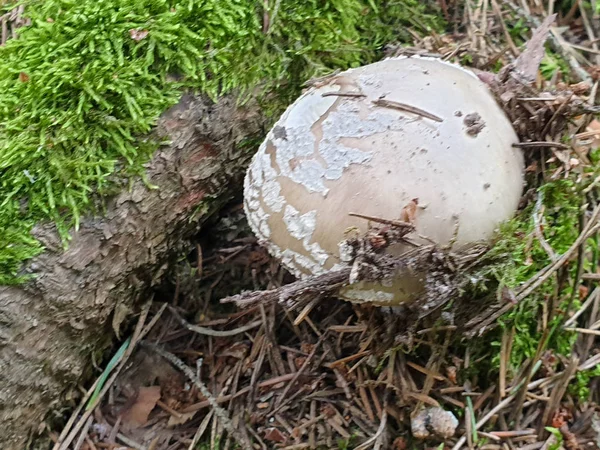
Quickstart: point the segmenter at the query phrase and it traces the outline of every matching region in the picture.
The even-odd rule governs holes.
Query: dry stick
[[[247,292],[222,299],[220,303],[235,303],[239,307],[247,307],[255,304],[259,302],[282,302],[285,300],[296,297],[309,292],[317,294],[329,294],[348,282],[351,267],[345,267],[337,271],[330,271],[321,275],[309,277],[271,290]]]
[[[547,148],[551,147],[568,150],[571,149],[571,146],[561,143],[556,142],[536,141],[528,142],[516,143],[512,144],[513,147],[522,148]]]
[[[246,292],[221,299],[221,303],[234,303],[240,308],[248,307],[260,302],[275,302],[284,303],[289,300],[298,298],[307,294],[321,298],[334,292],[339,288],[349,283],[349,279],[352,268],[348,265],[338,270],[326,272],[320,275],[311,276],[271,290]],[[430,253],[436,247],[433,245],[424,245],[405,253],[401,257],[395,258],[383,254],[377,262],[387,265],[392,265],[396,268],[405,267],[408,262],[419,265],[419,261],[425,261]],[[289,309],[293,309],[299,305],[295,304]],[[363,278],[368,281],[370,277]]]
[[[308,366],[311,361],[314,357],[317,350],[328,334],[327,329],[318,340],[311,352],[302,365],[298,371],[294,373],[294,376],[288,384],[282,393],[275,405],[275,409],[279,409],[281,405],[287,394],[293,385]]]
[[[366,450],[371,444],[375,444],[375,448],[380,448],[380,444],[378,440],[383,433],[385,429],[387,421],[387,399],[384,402],[384,407],[382,411],[382,415],[380,423],[376,433],[369,439],[362,444],[356,447],[355,450]]]
[[[82,446],[84,441],[88,435],[89,428],[90,428],[94,419],[93,416],[90,416],[83,428],[79,438],[75,444],[74,449],[75,450],[80,450],[81,446]]]
[[[556,384],[551,394],[550,400],[547,404],[543,416],[538,435],[542,439],[545,428],[543,428],[549,424],[550,419],[560,404],[560,402],[567,390],[569,382],[577,371],[579,360],[577,357],[572,357],[568,366],[564,372],[559,383]]]
[[[203,395],[210,403],[214,412],[230,435],[234,437],[243,448],[252,449],[251,445],[234,427],[226,411],[220,406],[215,398],[204,383],[197,377],[193,370],[180,359],[156,345],[148,342],[140,342],[141,345],[155,352],[170,362],[180,370],[193,382]]]
[[[544,128],[541,133],[541,136],[544,138],[546,135],[555,119],[560,115],[569,104],[574,94],[572,92],[562,103],[556,110],[550,119],[546,124]]]
[[[586,311],[589,306],[593,303],[600,293],[600,287],[596,287],[588,297],[584,303],[578,311],[570,318],[564,323],[563,327],[568,328],[572,325],[576,323],[577,319]]]
[[[199,334],[204,335],[216,337],[228,337],[237,335],[258,327],[262,324],[262,320],[258,320],[237,328],[230,330],[220,331],[222,330],[214,330],[210,328],[193,325],[189,323],[182,317],[179,314],[173,307],[168,307],[176,319],[180,322],[182,326],[189,330]]]
[[[546,240],[542,230],[542,225],[541,221],[543,218],[542,206],[543,204],[543,190],[538,195],[532,216],[533,216],[534,228],[534,233],[537,238],[539,243],[547,254],[550,260],[552,261],[556,260],[557,256],[556,252],[554,250]]]
[[[584,4],[580,0],[579,5],[580,16],[585,28],[588,35],[588,39],[590,40],[592,47],[591,51],[592,51],[598,54],[598,46],[596,41],[594,32],[593,28],[590,23]],[[595,63],[598,64],[597,56]]]
[[[507,407],[516,396],[516,394],[513,394],[505,399],[497,405],[475,424],[475,430],[479,430],[484,424],[498,412]],[[458,450],[464,445],[467,440],[466,435],[463,435],[454,446],[451,450]]]
[[[404,221],[388,219],[367,215],[356,213],[351,212],[347,215],[354,217],[365,219],[374,222],[386,225],[388,225],[409,230],[413,230],[416,228],[412,224]]]
[[[570,331],[577,332],[584,334],[588,334],[591,335],[600,336],[600,331],[598,330],[582,328],[565,328],[566,331]]]
[[[381,439],[387,423],[387,412],[388,400],[390,392],[390,387],[393,383],[394,370],[396,355],[395,351],[390,356],[387,369],[388,371],[387,375],[386,388],[383,399],[383,407],[381,413],[381,417],[379,426],[375,434],[369,439],[362,444],[356,447],[355,450],[366,450],[370,445],[374,444],[374,450],[379,450],[382,444]]]
[[[112,375],[103,388],[95,401],[85,413],[80,418],[77,424],[73,425],[77,417],[93,393],[98,382],[98,379],[88,391],[78,407],[73,413],[62,432],[52,450],[66,450],[88,418],[110,388],[125,365],[133,352],[136,345],[150,330],[159,318],[166,307],[165,303],[159,311],[146,327],[143,327],[153,300],[149,300],[143,309],[133,334],[131,343],[121,358],[119,364],[115,369]],[[70,434],[67,434],[72,427]]]
[[[502,336],[500,357],[499,378],[499,392],[500,398],[504,398],[506,395],[506,384],[507,362],[510,357],[508,352],[509,340],[509,331],[505,329]]]
[[[507,407],[516,396],[518,394],[512,394],[497,405],[475,424],[475,429],[478,430],[494,416],[498,412]],[[565,376],[566,372],[560,372],[553,375],[530,382],[527,386],[527,390],[532,390],[537,388],[546,383],[550,383],[554,382],[560,378]],[[574,365],[578,371],[586,370],[599,364],[600,364],[600,355],[595,355],[577,367],[577,365]],[[451,450],[459,450],[465,443],[467,439],[465,435],[463,435]]]
[[[600,281],[600,273],[587,273],[582,275],[582,280],[589,281]]]
[[[519,51],[514,42],[511,36],[507,26],[502,16],[502,12],[497,4],[496,0],[492,0],[492,5],[494,12],[498,17],[506,40],[512,52],[515,57],[519,56]]]
[[[259,388],[267,387],[290,380],[294,377],[295,373],[291,373],[266,380],[257,384],[258,389]],[[217,403],[220,404],[237,398],[251,391],[250,386],[247,386],[232,394],[223,395],[216,398]],[[209,401],[205,400],[205,401],[190,405],[181,411],[182,414],[187,414],[211,406]]]
[[[381,98],[378,99],[371,102],[377,106],[400,110],[400,111],[407,112],[421,116],[432,120],[438,122],[443,122],[443,119],[440,117],[417,107],[403,103],[389,100]]]
[[[322,97],[338,96],[339,97],[360,98],[362,98],[366,97],[366,95],[361,93],[355,92],[327,92],[322,94]]]

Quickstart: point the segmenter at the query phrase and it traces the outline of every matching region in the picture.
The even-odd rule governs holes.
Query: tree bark
[[[263,125],[263,118],[255,104],[237,106],[234,97],[223,98],[216,105],[205,98],[186,95],[160,119],[156,132],[169,137],[171,144],[158,150],[147,166],[147,178],[154,189],[139,180],[111,200],[104,217],[90,217],[84,220],[65,252],[53,225],[39,225],[33,232],[46,246],[45,252],[27,264],[25,270],[36,278],[22,286],[0,288],[0,422],[3,426],[0,436],[0,448],[7,450],[22,450],[51,412],[68,406],[77,384],[85,374],[89,375],[92,357],[115,337],[109,323],[115,308],[131,308],[165,271],[165,262],[181,246],[184,239],[197,231],[204,220],[231,197],[232,187],[238,185],[251,153],[238,145],[245,139],[258,135]]]

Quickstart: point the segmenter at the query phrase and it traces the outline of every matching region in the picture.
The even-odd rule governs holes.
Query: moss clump
[[[296,94],[300,82],[335,68],[346,68],[374,60],[382,44],[397,39],[412,18],[420,16],[419,22],[433,27],[437,20],[424,14],[419,0],[403,0],[389,5],[381,1],[343,0],[272,1],[263,9],[263,3],[244,0],[32,0],[24,2],[32,25],[20,29],[19,38],[8,42],[0,51],[0,284],[15,283],[22,262],[40,252],[42,247],[30,235],[31,228],[38,221],[53,220],[67,243],[69,229],[77,227],[82,214],[96,212],[99,199],[110,194],[114,175],[138,175],[158,144],[144,139],[164,110],[175,103],[183,90],[189,89],[215,97],[235,89],[243,93],[260,85],[265,92],[278,90],[283,103]],[[262,22],[268,16],[268,27]]]
[[[474,276],[474,280],[482,281],[482,289],[496,289],[499,294],[503,288],[515,289],[528,280],[553,261],[534,232],[538,226],[548,245],[557,256],[565,253],[576,240],[580,232],[579,221],[585,196],[581,192],[586,186],[577,181],[578,174],[572,174],[569,178],[547,181],[537,189],[536,198],[511,221],[504,224],[493,247],[486,257],[487,262]],[[478,343],[474,353],[482,357],[486,355],[491,373],[497,373],[500,358],[499,351],[502,332],[514,328],[515,332],[511,345],[510,368],[515,374],[526,359],[534,357],[542,341],[544,346],[543,350],[548,350],[556,354],[570,355],[577,335],[562,328],[566,310],[572,301],[571,308],[575,307],[579,299],[573,292],[573,282],[576,278],[577,262],[573,261],[560,270],[567,272],[555,274],[499,320],[500,328]],[[540,319],[544,314],[548,318],[546,329],[542,329]],[[591,240],[587,243],[590,253],[597,245]],[[495,349],[490,356],[489,349]],[[542,338],[547,332],[547,339]]]

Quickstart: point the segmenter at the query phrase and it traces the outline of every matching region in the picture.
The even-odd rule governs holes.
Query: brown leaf
[[[392,448],[395,450],[405,450],[408,448],[408,444],[406,438],[402,437],[398,437],[393,441]]]
[[[132,29],[130,29],[129,32],[132,39],[138,42],[144,39],[148,36],[149,32],[148,30]]]
[[[591,87],[591,85],[586,81],[582,81],[577,83],[569,85],[570,90],[576,95],[581,95],[585,94],[590,91]]]
[[[519,56],[515,62],[515,69],[518,74],[526,80],[530,82],[535,81],[541,61],[545,54],[545,50],[544,45],[548,37],[551,28],[556,18],[556,14],[547,17],[533,33],[531,38],[526,44],[526,50]]]
[[[593,136],[593,139],[591,144],[593,148],[597,148],[600,147],[600,121],[593,119],[589,124],[586,129],[587,132],[599,132]]]
[[[408,223],[413,224],[415,220],[418,203],[418,198],[414,198],[404,206],[401,212],[400,220]]]
[[[194,417],[197,411],[192,411],[194,412],[185,413],[181,413],[179,417],[172,415],[170,417],[167,425],[169,428],[186,423]]]
[[[160,386],[153,386],[149,387],[140,387],[138,393],[135,403],[127,410],[123,416],[123,424],[131,428],[139,428],[147,423],[149,415],[156,405],[161,396],[161,391]]]
[[[20,72],[19,77],[19,81],[24,83],[29,81],[30,79],[29,75],[28,75],[24,72]]]
[[[286,438],[281,431],[274,427],[266,428],[264,437],[266,441],[267,440],[281,443],[286,442]]]
[[[446,369],[447,378],[454,384],[457,384],[457,367],[455,366],[447,366]]]

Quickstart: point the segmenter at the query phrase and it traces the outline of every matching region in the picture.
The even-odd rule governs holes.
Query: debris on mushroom
[[[434,437],[445,439],[452,437],[454,435],[459,423],[454,414],[439,407],[431,407],[420,410],[411,420],[411,430],[414,437],[422,440]]]
[[[297,277],[321,274],[345,264],[339,246],[344,241],[346,230],[353,229],[365,234],[370,223],[359,215],[411,222],[415,229],[413,243],[427,243],[423,236],[442,246],[453,240],[455,250],[490,238],[500,223],[510,218],[517,209],[523,186],[524,161],[521,150],[512,147],[518,140],[510,122],[482,81],[467,69],[432,58],[398,57],[339,73],[310,88],[288,108],[267,136],[249,167],[244,184],[244,206],[251,228],[274,256]],[[359,281],[341,291],[340,296],[352,301],[391,305],[414,300],[423,290],[422,274],[399,273],[392,281],[378,283]],[[399,256],[408,248],[399,242],[385,251]]]

